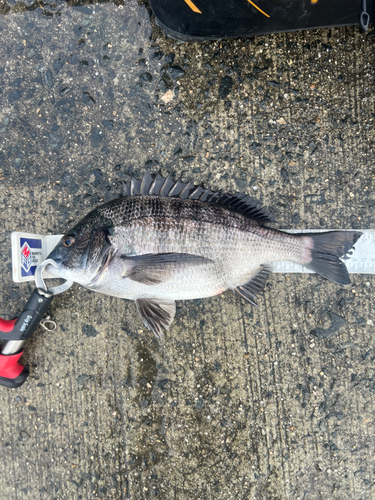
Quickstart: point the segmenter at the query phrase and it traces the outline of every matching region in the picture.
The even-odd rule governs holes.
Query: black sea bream
[[[244,194],[229,195],[162,177],[159,173],[154,180],[147,171],[141,181],[132,179],[130,188],[125,186],[125,195],[95,209],[64,235],[49,257],[58,264],[58,269],[48,265],[48,271],[53,275],[76,282],[92,290],[116,297],[134,300],[144,324],[160,338],[163,328],[169,329],[175,314],[175,300],[186,300],[213,296],[231,290],[254,305],[256,296],[263,291],[267,277],[272,271],[272,262],[289,261],[304,265],[330,280],[340,284],[350,283],[346,265],[339,259],[351,249],[362,233],[353,231],[336,231],[314,234],[290,234],[266,227],[262,223],[273,222],[273,215],[255,200]]]

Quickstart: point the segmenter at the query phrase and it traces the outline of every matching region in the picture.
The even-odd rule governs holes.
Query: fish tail
[[[300,236],[306,239],[306,245],[304,249],[304,254],[303,258],[305,266],[333,282],[344,285],[351,283],[345,263],[339,259],[346,255],[353,247],[356,242],[363,233],[356,231],[331,231],[322,233],[306,233]]]

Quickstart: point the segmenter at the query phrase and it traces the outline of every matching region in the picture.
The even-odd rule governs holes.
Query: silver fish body
[[[119,211],[130,212],[143,215],[130,217],[126,226],[116,215],[114,219],[115,234],[109,238],[114,250],[109,263],[94,283],[87,284],[88,288],[110,295],[134,300],[138,298],[159,298],[177,300],[183,300],[213,296],[250,281],[261,265],[280,260],[291,260],[304,264],[308,263],[308,255],[304,256],[304,248],[308,243],[308,238],[304,239],[259,226],[256,222],[217,206],[211,206],[199,201],[160,198],[154,197],[123,198],[119,204]],[[127,279],[135,265],[132,256],[173,254],[197,256],[202,259],[183,259],[179,262],[169,262],[163,267],[163,263],[153,262],[153,269],[148,271],[156,278],[154,283]],[[109,216],[107,206],[99,209],[105,217]]]
[[[262,222],[271,220],[271,214],[245,195],[220,195],[201,189],[203,194],[194,185],[172,182],[159,176],[154,180],[146,173],[143,181],[125,196],[95,209],[65,235],[50,256],[59,266],[58,270],[51,267],[47,270],[57,276],[75,281],[88,288],[108,295],[135,300],[144,324],[161,337],[163,327],[168,329],[174,317],[175,301],[214,296],[230,289],[253,304],[257,294],[262,292],[266,280],[272,269],[272,262],[289,260],[307,266],[332,280],[342,284],[349,283],[348,272],[339,257],[346,254],[361,234],[356,232],[332,232],[319,234],[293,235],[263,226]],[[154,186],[158,179],[160,186]]]

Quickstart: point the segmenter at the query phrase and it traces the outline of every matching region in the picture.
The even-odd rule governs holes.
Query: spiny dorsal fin
[[[152,184],[154,180],[151,175],[148,171],[145,171],[141,184],[140,191],[140,195],[144,196],[148,195],[149,192]]]
[[[255,220],[259,222],[274,222],[274,215],[257,200],[244,193],[237,193],[231,194],[219,192],[213,192],[210,188],[206,189],[202,186],[197,186],[190,182],[186,183],[179,181],[181,180],[174,181],[169,174],[165,179],[159,172],[154,180],[148,171],[145,171],[143,178],[139,180],[132,178],[129,186],[124,185],[123,196],[156,196],[198,200],[204,202],[217,204]]]

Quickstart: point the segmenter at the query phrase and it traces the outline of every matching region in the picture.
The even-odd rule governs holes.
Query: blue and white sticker
[[[22,232],[12,232],[12,260],[13,280],[16,282],[34,281],[34,276],[37,266],[46,259],[49,254],[57,244],[61,237],[61,235],[49,235],[45,236]],[[45,277],[53,277],[48,275],[48,273],[45,273]]]
[[[21,268],[21,277],[34,276],[37,265],[41,262],[42,254],[42,240],[39,238],[20,238]]]

